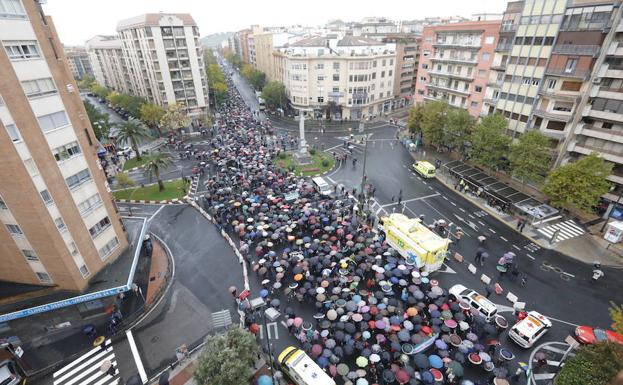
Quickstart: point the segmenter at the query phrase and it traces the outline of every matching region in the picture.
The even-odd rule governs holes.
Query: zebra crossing
[[[95,347],[64,367],[53,373],[53,385],[115,385],[120,384],[120,375],[118,369],[113,377],[102,370],[109,360],[113,367],[117,368],[117,363],[110,338],[104,342],[104,349],[100,347]]]
[[[572,220],[568,220],[566,221],[557,223],[538,229],[538,232],[548,239],[552,239],[555,233],[557,233],[556,239],[553,241],[558,242],[580,236],[585,234],[585,230],[580,227]]]

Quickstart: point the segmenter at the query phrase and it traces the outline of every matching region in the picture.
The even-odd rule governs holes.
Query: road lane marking
[[[464,208],[460,207],[459,206],[459,210],[465,213],[466,213],[466,210]]]
[[[478,222],[481,226],[485,226],[485,223],[481,222],[483,221],[478,221]]]
[[[456,203],[452,202],[450,202],[452,205],[456,207],[457,206]]]
[[[512,244],[513,248],[515,248],[517,250],[521,250],[519,247],[513,244],[513,246]]]
[[[443,200],[444,198],[447,202],[448,201],[450,200],[445,196],[443,196]]]
[[[526,254],[527,257],[534,261],[535,259],[532,255],[528,254]]]
[[[501,236],[500,237],[503,241],[508,242],[508,241],[505,237]]]
[[[433,187],[432,186],[428,186],[429,189],[433,190]]]
[[[402,201],[401,204],[410,202],[415,201],[427,199],[433,197],[441,195],[438,193],[434,193],[436,194],[433,194],[416,198],[405,200]],[[398,205],[397,201],[392,203],[387,204],[380,206],[382,207],[386,207],[396,205]]]
[[[496,234],[496,233],[493,229],[489,228],[488,230],[494,234]]]
[[[475,219],[475,217],[473,215],[469,214],[468,215],[469,217],[473,219]]]
[[[131,329],[126,331],[126,335],[136,364],[140,377],[143,383],[146,383],[148,380],[148,378],[145,370],[139,353],[132,333]]]

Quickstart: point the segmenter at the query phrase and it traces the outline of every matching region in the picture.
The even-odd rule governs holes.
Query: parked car
[[[488,321],[490,321],[494,318],[498,311],[496,305],[494,304],[484,296],[473,290],[469,289],[462,285],[458,284],[451,287],[449,291],[451,298],[468,303],[472,308],[476,310]]]
[[[0,385],[16,385],[22,383],[22,377],[18,372],[14,362],[8,359],[0,362]]]
[[[552,324],[548,318],[535,311],[530,311],[525,318],[516,323],[510,330],[508,334],[510,338],[520,346],[524,348],[529,348],[533,346],[535,342],[539,339],[551,328]]]
[[[588,326],[579,326],[575,328],[575,336],[578,341],[583,344],[593,344],[607,341],[612,342],[623,345],[623,335],[610,330],[607,330],[596,327],[595,328]]]

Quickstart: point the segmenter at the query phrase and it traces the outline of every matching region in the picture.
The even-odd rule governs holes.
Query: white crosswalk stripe
[[[117,365],[116,359],[110,339],[105,341],[105,350],[100,347],[96,347],[90,350],[72,362],[57,371],[53,375],[53,385],[119,385],[120,377],[118,369],[114,376],[102,372],[101,368],[105,361],[110,361],[116,369]]]
[[[546,238],[551,239],[551,238],[558,229],[559,231],[555,241],[558,242],[583,235],[586,232],[580,227],[572,220],[568,220],[566,221],[557,223],[538,229],[538,232],[545,236]]]

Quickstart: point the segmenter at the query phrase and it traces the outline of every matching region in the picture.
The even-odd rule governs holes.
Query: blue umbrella
[[[424,383],[425,384],[429,385],[434,383],[434,378],[432,374],[428,371],[419,372],[421,373],[421,378]]]
[[[257,384],[260,385],[273,385],[273,382],[269,375],[261,375],[258,379]]]
[[[319,357],[317,361],[318,365],[322,368],[324,368],[329,365],[329,361],[327,357],[322,356],[320,357]]]
[[[435,343],[436,347],[442,350],[446,350],[448,347],[446,343],[443,340],[439,339],[435,341]]]
[[[264,289],[263,288],[260,292],[260,296],[263,298],[266,298],[267,297],[269,293],[268,290]]]
[[[441,358],[439,356],[435,355],[432,355],[428,357],[429,362],[432,367],[435,368],[439,369],[443,367],[443,362]]]

